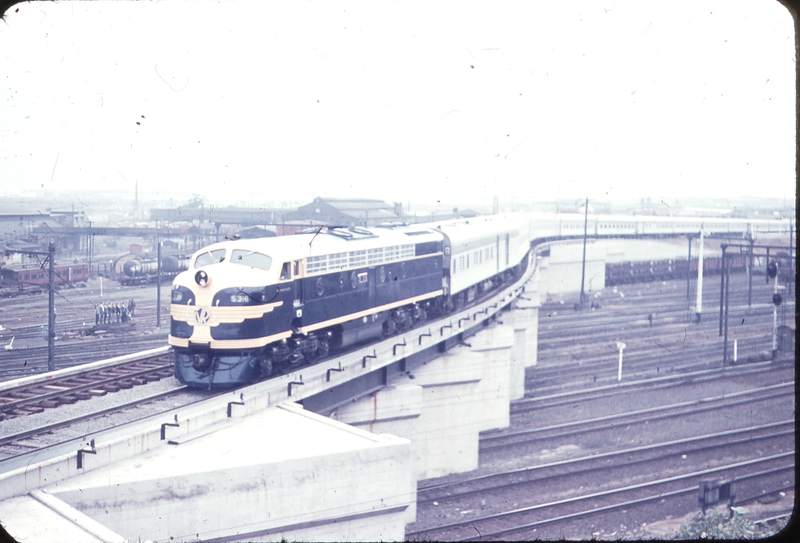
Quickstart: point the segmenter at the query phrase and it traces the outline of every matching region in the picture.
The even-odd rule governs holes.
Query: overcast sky
[[[0,193],[19,193],[40,188],[93,190],[108,187],[159,191],[165,195],[198,193],[215,203],[306,201],[315,196],[371,197],[392,201],[486,202],[497,189],[502,198],[639,197],[670,200],[682,196],[744,195],[794,198],[795,126],[794,24],[788,11],[774,0],[664,2],[659,0],[435,2],[179,1],[153,2],[49,2],[16,4],[0,24]]]

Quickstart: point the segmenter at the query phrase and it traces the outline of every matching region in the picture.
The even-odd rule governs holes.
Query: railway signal
[[[773,331],[772,354],[773,361],[777,356],[777,307],[782,303],[782,298],[778,291],[778,262],[774,260],[767,265],[767,273],[769,277],[774,279],[774,291],[772,299],[773,305]]]
[[[767,266],[767,273],[770,279],[771,278],[776,278],[776,277],[778,273],[778,269],[777,262],[775,261],[771,261]]]

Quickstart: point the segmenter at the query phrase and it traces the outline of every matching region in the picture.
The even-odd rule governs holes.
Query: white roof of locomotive
[[[390,228],[376,227],[368,229],[371,235],[361,234],[344,229],[341,231],[353,233],[353,238],[347,239],[339,235],[324,232],[262,238],[223,241],[209,245],[196,252],[195,255],[223,248],[228,250],[239,249],[263,253],[276,260],[283,262],[317,256],[386,247],[414,244],[442,240],[441,234],[426,227],[412,225]]]

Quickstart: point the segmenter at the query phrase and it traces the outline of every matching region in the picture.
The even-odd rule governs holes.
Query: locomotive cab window
[[[198,255],[195,260],[194,268],[197,268],[205,266],[222,262],[225,258],[226,249],[215,249],[217,250],[207,251]]]
[[[282,266],[280,276],[280,280],[287,280],[291,278],[291,272],[290,263],[288,262],[284,262]]]
[[[266,271],[270,269],[272,259],[266,255],[252,251],[240,250],[233,250],[230,263],[248,266]]]

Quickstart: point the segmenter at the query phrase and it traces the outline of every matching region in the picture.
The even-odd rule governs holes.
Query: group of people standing
[[[95,324],[107,324],[128,322],[134,315],[135,307],[135,303],[133,299],[128,300],[130,301],[119,303],[101,303],[96,306],[95,319]]]

